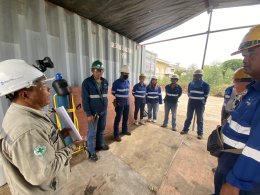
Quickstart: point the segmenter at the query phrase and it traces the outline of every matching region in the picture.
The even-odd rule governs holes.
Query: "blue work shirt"
[[[97,84],[92,74],[92,76],[85,79],[82,84],[82,102],[84,111],[86,112],[88,116],[93,116],[96,114],[100,114],[105,111],[107,110],[108,99],[107,97],[108,87],[108,83],[106,79],[102,78],[101,79],[101,84],[100,89]],[[100,94],[99,94],[99,90],[100,92]],[[99,96],[101,95],[102,97]]]
[[[161,87],[159,86],[156,88],[150,85],[148,85],[146,89],[146,103],[150,103],[152,104],[160,102],[158,103],[161,104],[162,104],[162,98],[161,91]]]
[[[120,78],[115,81],[114,82],[112,86],[112,93],[116,98],[117,103],[121,106],[128,105],[129,105],[129,92],[130,84],[129,80],[125,80],[121,78]]]
[[[218,171],[225,175],[227,175],[226,179],[228,183],[240,189],[245,191],[256,192],[260,192],[260,80],[249,85],[247,93],[243,95],[241,100],[235,108],[235,109],[230,112],[231,116],[226,124],[222,128],[223,133],[224,147],[226,149],[234,148],[237,149],[242,149],[242,154],[236,154],[223,152],[218,160]]]
[[[207,98],[209,94],[210,88],[209,84],[207,83],[202,80],[197,80],[189,83],[188,88],[188,92],[189,100],[193,100],[202,101],[200,102],[205,103]]]
[[[146,86],[145,84],[141,85],[142,84],[138,83],[133,87],[132,94],[135,98],[136,103],[137,102],[144,103],[146,102]]]
[[[168,103],[176,104],[178,102],[178,98],[182,95],[182,89],[180,85],[176,84],[175,85],[172,89],[171,85],[172,87],[172,84],[167,84],[169,85],[166,85],[165,89],[166,95],[164,101]]]

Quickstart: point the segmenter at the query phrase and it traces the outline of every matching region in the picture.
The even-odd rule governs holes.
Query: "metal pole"
[[[209,8],[209,15],[210,13],[209,22],[207,34],[206,41],[205,45],[203,59],[202,64],[202,68],[203,70],[206,55],[208,42],[210,31],[211,24],[212,14],[212,8]]]

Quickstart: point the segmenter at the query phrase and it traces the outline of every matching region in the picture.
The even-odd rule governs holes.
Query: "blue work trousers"
[[[104,145],[104,132],[106,124],[106,120],[107,112],[105,111],[100,114],[98,118],[95,119],[94,123],[88,123],[88,130],[87,145],[89,153],[91,154],[95,153],[95,137],[96,139],[96,147],[100,147]]]
[[[156,103],[147,103],[148,109],[148,119],[158,120],[157,119],[157,115],[159,108],[159,104],[158,102]]]
[[[199,135],[203,135],[203,115],[205,108],[205,103],[201,101],[197,100],[189,100],[188,103],[187,113],[187,117],[185,121],[183,130],[184,132],[188,132],[193,116],[194,110],[197,116],[197,134]]]
[[[140,101],[135,101],[135,107],[134,116],[134,120],[137,120],[138,116],[138,113],[140,109],[140,120],[142,120],[144,116],[144,111],[145,103]]]
[[[119,124],[122,116],[123,114],[122,129],[122,133],[127,133],[128,129],[127,125],[128,121],[129,111],[129,105],[125,105],[123,106],[119,105],[115,108],[116,114],[116,116],[114,122],[114,138],[119,137]]]
[[[170,110],[172,114],[172,128],[176,128],[176,117],[177,103],[173,103],[165,102],[165,112],[163,125],[166,125],[167,127],[168,122],[169,114]]]

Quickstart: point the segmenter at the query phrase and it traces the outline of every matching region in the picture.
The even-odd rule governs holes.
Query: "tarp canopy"
[[[60,6],[103,26],[110,29],[139,43],[144,41],[173,28],[212,8],[213,9],[260,4],[260,0],[48,0],[48,1]]]

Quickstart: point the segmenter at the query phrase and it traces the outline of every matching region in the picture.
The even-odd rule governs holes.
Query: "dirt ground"
[[[168,128],[161,128],[164,116],[164,105],[160,105],[160,110],[158,116],[158,122],[155,124],[151,123],[137,127],[131,124],[132,135],[123,137],[122,142],[116,143],[111,141],[112,135],[105,137],[110,144],[110,150],[105,152],[101,152],[97,155],[101,158],[97,163],[92,163],[88,161],[84,153],[77,155],[73,158],[72,176],[69,183],[68,194],[104,194],[108,195],[123,194],[151,194],[170,195],[174,194],[195,195],[213,194],[213,174],[211,169],[216,166],[216,159],[210,156],[206,150],[207,135],[220,123],[220,112],[223,101],[223,98],[213,97],[209,97],[206,106],[204,117],[204,137],[201,141],[196,138],[196,124],[193,132],[191,127],[188,135],[180,135],[186,115],[187,103],[187,95],[183,94],[179,100],[177,112],[177,124],[178,132],[171,131],[171,119],[169,119]],[[5,185],[0,188],[0,194],[4,194],[9,195],[8,185]]]

